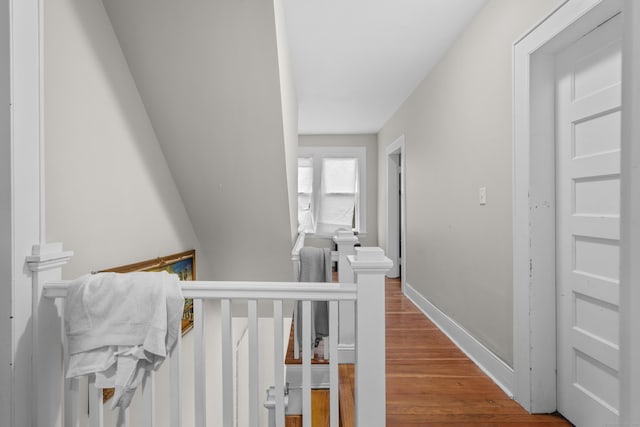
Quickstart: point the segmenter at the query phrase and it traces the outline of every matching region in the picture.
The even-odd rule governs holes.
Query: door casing
[[[387,182],[387,210],[386,233],[386,253],[394,263],[394,270],[398,266],[398,252],[401,243],[402,261],[400,265],[400,271],[394,271],[394,278],[399,273],[401,277],[402,289],[404,293],[404,285],[406,277],[406,252],[405,219],[406,215],[405,202],[405,139],[403,134],[386,148]],[[394,156],[399,156],[401,170],[399,181],[394,170],[397,164],[394,160]],[[398,202],[400,205],[400,211],[401,215],[398,214]]]
[[[514,399],[529,411],[537,414],[556,411],[556,347],[555,214],[555,166],[555,53],[572,43],[623,9],[623,0],[569,0],[513,45],[514,66],[513,193],[514,371]],[[625,321],[625,315],[621,313],[621,322]]]

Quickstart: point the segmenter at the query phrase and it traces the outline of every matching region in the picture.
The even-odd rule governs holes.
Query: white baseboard
[[[513,397],[514,381],[514,370],[470,334],[456,322],[441,311],[415,290],[409,283],[405,283],[404,291],[406,296],[464,352],[470,359],[494,381],[508,396]]]
[[[339,363],[344,364],[351,364],[355,363],[355,344],[338,344],[338,359]]]

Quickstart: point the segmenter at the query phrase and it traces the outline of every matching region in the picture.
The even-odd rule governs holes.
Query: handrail
[[[281,300],[336,301],[355,301],[357,289],[354,283],[311,283],[289,282],[261,282],[239,281],[191,281],[180,283],[184,298],[200,298],[204,299],[211,298],[221,299],[270,300],[277,299]],[[64,298],[67,294],[67,289],[71,281],[53,281],[44,284],[43,295],[49,298]]]

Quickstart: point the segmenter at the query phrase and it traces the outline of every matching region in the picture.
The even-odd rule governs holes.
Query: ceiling
[[[299,104],[299,134],[336,134],[377,133],[434,66],[487,0],[284,0],[287,31]]]

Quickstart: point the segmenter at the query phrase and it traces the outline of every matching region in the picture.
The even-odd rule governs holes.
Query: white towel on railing
[[[332,282],[332,272],[331,251],[326,248],[304,247],[300,249],[300,267],[298,280],[301,282]],[[328,336],[329,330],[328,305],[326,301],[312,302],[311,323],[311,338],[312,346],[318,340],[324,337]],[[302,323],[299,315],[297,320],[298,342],[302,344]],[[301,303],[298,303],[298,313],[301,313]]]
[[[68,349],[70,357],[66,377],[70,378],[94,373],[96,377],[96,386],[102,388],[115,388],[113,407],[127,407],[146,373],[159,367],[176,342],[179,334],[184,301],[177,276],[162,272],[136,272],[127,274],[111,273],[102,273],[87,275],[75,280],[69,285],[65,308],[65,328],[68,338]]]

